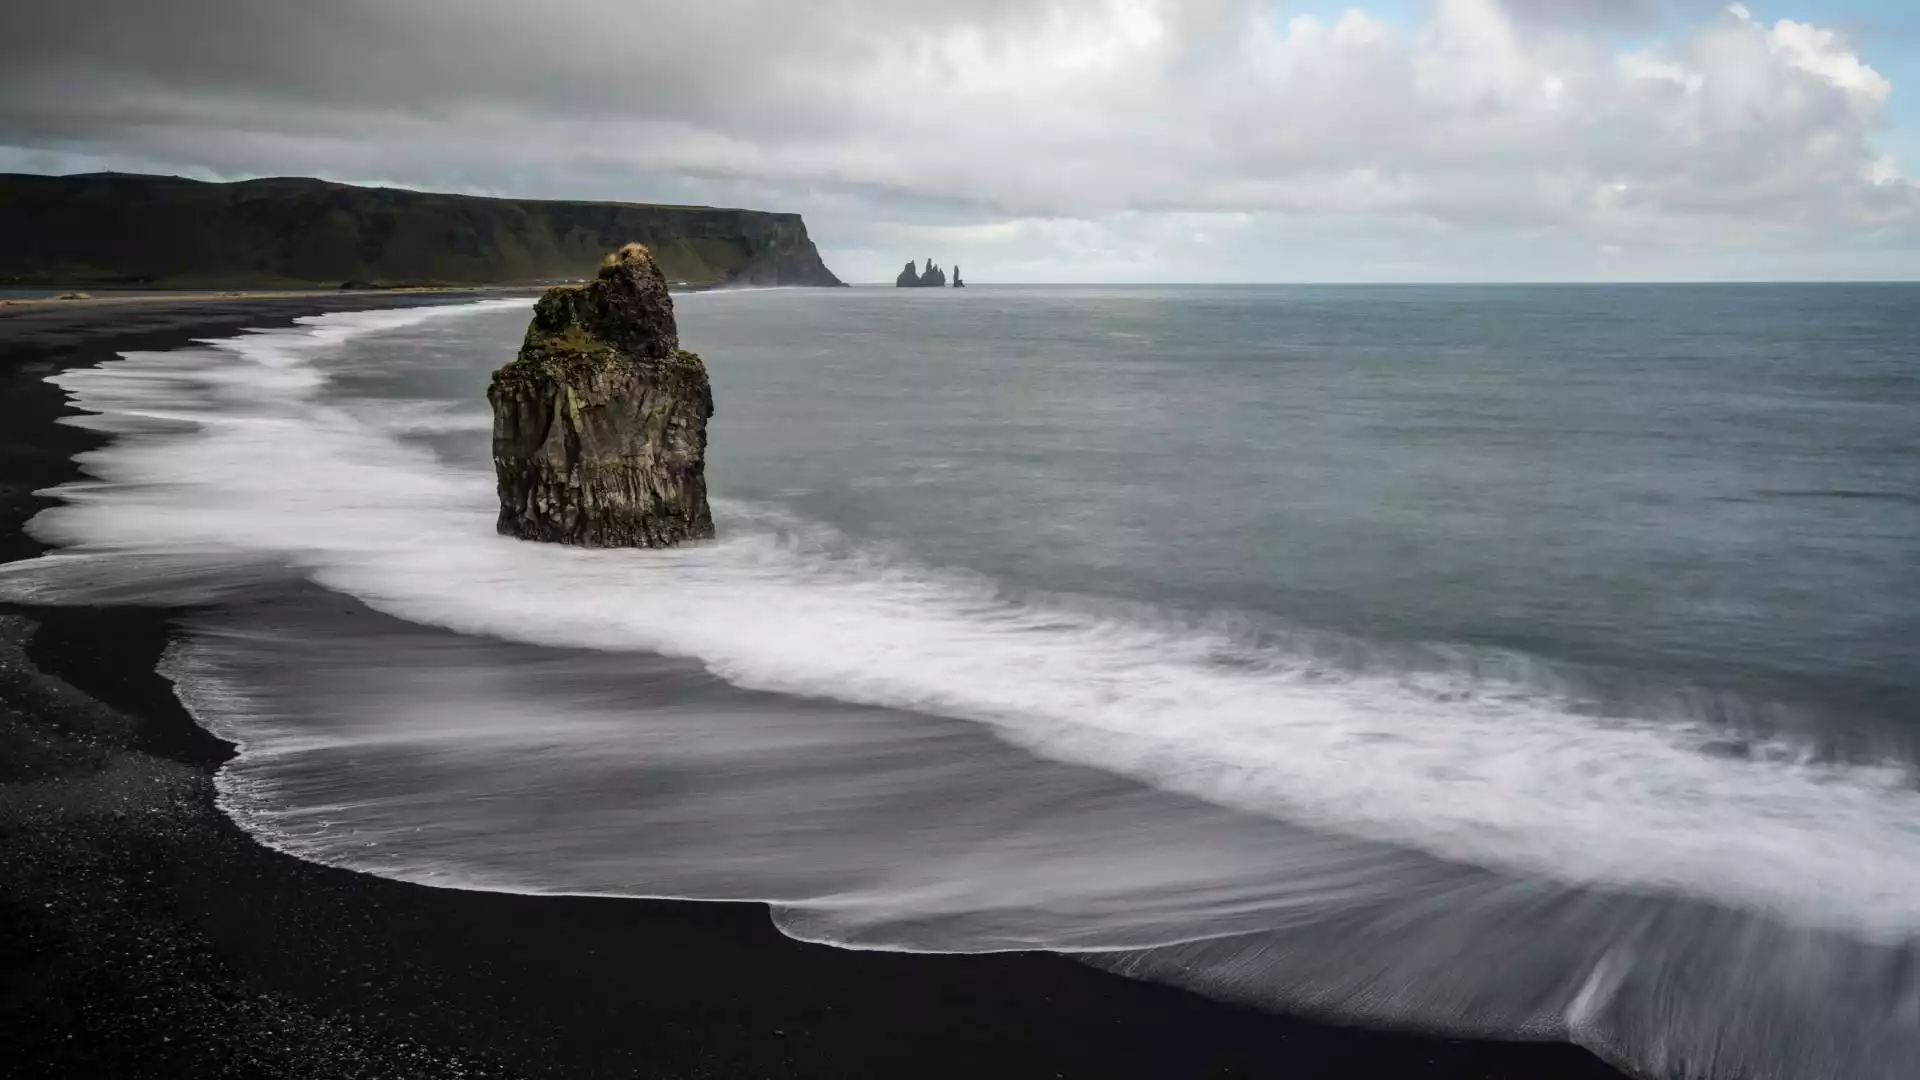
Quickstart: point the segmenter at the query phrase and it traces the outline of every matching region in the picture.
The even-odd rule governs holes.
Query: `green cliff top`
[[[58,177],[0,173],[0,285],[102,288],[335,288],[346,282],[424,285],[554,283],[592,275],[602,255],[626,240],[644,241],[670,282],[688,285],[838,285],[796,215],[736,209],[579,201],[506,199],[343,185],[313,179],[283,178],[216,184],[171,177],[106,174]]]

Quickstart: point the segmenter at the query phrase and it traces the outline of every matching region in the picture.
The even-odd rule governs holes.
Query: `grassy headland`
[[[498,199],[346,185],[308,178],[276,178],[217,184],[171,177],[118,174],[55,176],[0,174],[0,286],[168,289],[376,288],[527,284],[590,277],[606,251],[634,240],[648,245],[671,283],[688,286],[841,284],[821,260],[799,215],[747,210],[626,203]]]

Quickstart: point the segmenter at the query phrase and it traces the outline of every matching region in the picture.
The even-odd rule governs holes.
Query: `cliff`
[[[0,173],[0,285],[73,285],[184,288],[336,287],[349,281],[376,285],[529,283],[590,277],[603,253],[631,240],[646,243],[670,284],[840,285],[821,260],[799,215],[744,210],[623,203],[495,199],[354,186],[301,178],[214,184],[172,177],[108,174],[55,177]]]
[[[591,284],[553,288],[540,298],[518,357],[495,372],[487,395],[494,412],[493,449],[500,506],[498,531],[525,539],[598,547],[662,547],[714,535],[704,477],[707,421],[714,411],[706,372],[700,357],[680,349],[668,284],[646,247],[630,243],[608,257]]]

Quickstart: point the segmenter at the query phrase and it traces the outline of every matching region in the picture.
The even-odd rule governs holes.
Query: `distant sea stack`
[[[541,296],[518,357],[495,372],[487,395],[494,415],[493,448],[500,505],[498,531],[518,538],[592,547],[664,547],[715,535],[703,477],[707,421],[714,411],[705,365],[697,355],[680,349],[667,281],[647,247],[630,243],[606,257],[597,277],[587,285],[554,287]]]
[[[947,283],[946,273],[929,258],[923,271],[917,271],[913,262],[908,262],[896,280],[897,287],[945,287]]]
[[[227,288],[509,284],[576,281],[593,276],[601,256],[629,240],[646,244],[670,285],[690,287],[753,286],[838,286],[843,283],[825,266],[799,215],[747,210],[631,203],[502,199],[343,185],[316,179],[280,178],[217,184],[172,177],[119,174],[48,176],[0,174],[0,286]]]
[[[965,288],[965,283],[961,276],[961,272],[960,267],[956,264],[954,268],[952,287],[957,288]]]

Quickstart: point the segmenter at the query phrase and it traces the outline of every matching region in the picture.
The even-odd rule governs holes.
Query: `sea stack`
[[[917,270],[914,263],[909,261],[896,279],[896,286],[901,287],[944,287],[948,284],[945,272],[929,257],[923,271]]]
[[[540,298],[518,357],[495,372],[487,395],[493,411],[493,450],[500,504],[498,532],[524,539],[593,547],[664,547],[715,535],[703,477],[707,421],[714,409],[704,364],[697,355],[680,349],[672,303],[664,277],[645,246],[630,243],[608,257],[591,283],[551,288]]]

